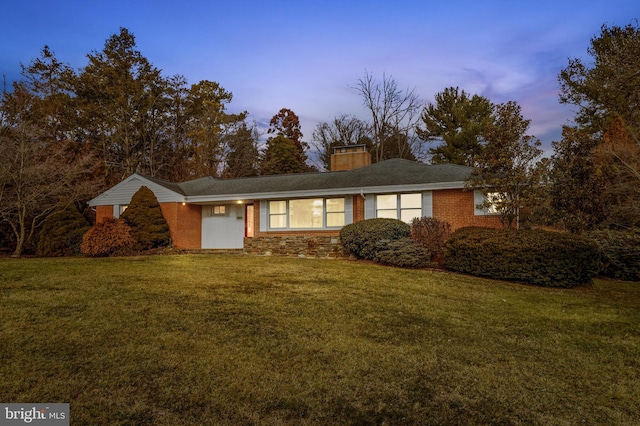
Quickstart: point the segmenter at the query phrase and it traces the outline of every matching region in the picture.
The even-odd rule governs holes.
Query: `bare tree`
[[[378,81],[368,71],[363,77],[359,78],[355,87],[363,101],[363,105],[371,115],[371,128],[372,132],[374,163],[399,155],[408,157],[409,152],[416,158],[422,158],[424,154],[421,141],[415,135],[416,122],[419,117],[423,104],[413,89],[400,90],[397,83],[390,75],[383,74],[382,81]],[[397,144],[391,148],[391,144]]]

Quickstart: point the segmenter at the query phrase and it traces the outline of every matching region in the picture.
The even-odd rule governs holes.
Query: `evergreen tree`
[[[131,234],[136,243],[134,249],[140,251],[169,246],[171,241],[168,225],[162,213],[158,200],[152,191],[144,185],[134,194],[130,203],[120,218],[131,228]]]
[[[58,204],[55,209],[45,220],[43,224],[39,235],[39,239],[36,252],[38,256],[64,256],[80,254],[80,245],[84,234],[90,227],[89,223],[77,209],[70,199],[63,199]]]
[[[266,148],[261,163],[261,174],[283,174],[304,172],[314,170],[306,163],[307,159],[306,152],[308,148],[308,144],[302,140],[302,134],[298,116],[292,111],[283,107],[270,121],[270,127],[267,133],[276,135],[268,139]]]
[[[223,175],[225,177],[231,178],[255,176],[259,175],[259,165],[260,159],[258,147],[257,148],[258,136],[255,127],[249,127],[243,122],[226,137],[229,150],[226,159],[225,169]]]
[[[261,174],[266,175],[300,173],[310,170],[307,165],[300,162],[299,152],[295,144],[292,140],[280,135],[270,138],[267,142],[267,147],[263,155],[261,163]]]
[[[115,183],[137,171],[145,162],[144,154],[151,136],[148,132],[154,127],[150,125],[152,120],[162,115],[157,101],[167,84],[160,74],[160,70],[156,68],[137,50],[134,35],[125,28],[121,28],[119,33],[110,37],[105,43],[103,51],[88,54],[89,62],[77,79],[76,92],[82,129],[86,138],[91,141],[93,147],[99,155],[104,165],[108,183]]]
[[[552,168],[551,173],[550,204],[557,221],[571,232],[577,233],[592,229],[604,221],[606,217],[606,207],[601,196],[604,190],[604,183],[601,175],[597,172],[594,160],[594,154],[598,141],[586,132],[574,127],[564,126],[562,134],[562,140],[558,142],[553,142],[554,152],[551,161]]]
[[[430,103],[425,109],[421,117],[424,128],[417,128],[417,133],[420,138],[428,142],[436,142],[440,144],[428,150],[434,163],[448,163],[473,166],[473,159],[481,153],[485,143],[484,133],[486,128],[493,118],[494,106],[487,98],[477,95],[472,96],[457,87],[450,87],[435,95],[436,104]]]
[[[640,27],[637,21],[624,27],[602,25],[600,35],[591,39],[591,44],[587,51],[591,57],[587,63],[578,58],[570,59],[567,69],[562,70],[558,78],[560,83],[560,102],[578,106],[576,122],[580,127],[594,134],[603,135],[614,118],[618,116],[622,118],[627,127],[628,132],[636,143],[640,143],[640,64]]]

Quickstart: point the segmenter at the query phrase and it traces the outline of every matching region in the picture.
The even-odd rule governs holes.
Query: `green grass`
[[[413,271],[345,261],[205,255],[180,255],[101,259],[0,259],[0,402],[69,402],[72,424],[296,424],[445,424],[562,425],[640,424],[640,284],[598,279],[593,286],[566,290],[548,289],[434,271]]]

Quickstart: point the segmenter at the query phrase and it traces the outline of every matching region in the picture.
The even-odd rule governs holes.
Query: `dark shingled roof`
[[[400,159],[391,159],[385,161],[349,171],[325,172],[263,176],[243,178],[226,179],[207,177],[180,183],[175,183],[145,176],[146,178],[175,192],[187,196],[211,196],[281,192],[323,190],[403,185],[457,182],[461,182],[468,178],[472,169],[465,166],[446,164],[431,165]]]

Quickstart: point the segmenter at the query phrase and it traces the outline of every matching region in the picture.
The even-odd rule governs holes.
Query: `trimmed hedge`
[[[446,243],[444,253],[444,268],[459,272],[507,280],[518,281],[548,287],[568,288],[592,282],[592,278],[598,274],[600,267],[600,258],[598,245],[593,240],[576,235],[538,230],[500,230],[484,228],[469,227],[460,229],[453,233]]]
[[[618,279],[632,281],[640,281],[640,229],[636,229],[627,231],[615,230],[602,230],[589,233],[588,236],[596,241],[600,247],[602,268],[600,272],[602,275]]]
[[[340,232],[341,244],[357,258],[372,260],[376,259],[377,252],[381,250],[380,242],[384,241],[387,242],[410,237],[410,226],[401,220],[377,218],[357,222],[344,226]]]
[[[134,247],[135,251],[143,251],[161,247],[165,247],[170,246],[171,242],[170,234],[168,225],[163,215],[158,201],[154,193],[147,186],[142,186],[133,196],[126,210],[122,213],[121,218],[131,229],[131,234],[136,243]]]
[[[427,249],[408,238],[403,238],[397,240],[380,242],[379,246],[379,250],[376,254],[375,261],[384,264],[404,268],[423,268],[429,265],[430,254]]]

